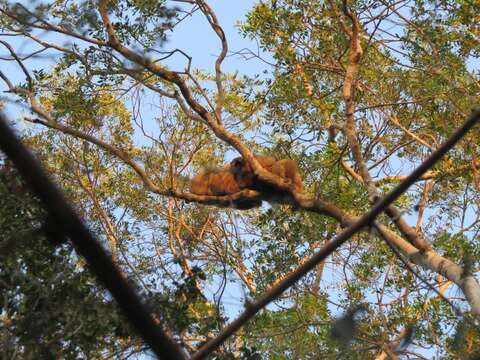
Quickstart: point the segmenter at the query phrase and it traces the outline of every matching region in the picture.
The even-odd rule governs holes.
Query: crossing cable
[[[217,336],[209,341],[196,352],[191,358],[191,360],[197,360],[204,359],[253,317],[258,312],[278,297],[285,291],[336,250],[340,246],[355,234],[360,231],[365,227],[373,225],[375,218],[399,197],[427,171],[447,152],[480,120],[480,107],[477,107],[471,114],[460,128],[459,128],[437,149],[404,180],[382,198],[378,200],[374,206],[358,220],[350,226],[345,229],[291,273],[278,283],[269,289],[253,302],[247,304],[244,311],[234,320],[219,332]]]
[[[31,190],[43,203],[50,216],[55,220],[55,224],[62,233],[69,237],[78,253],[84,257],[94,273],[102,282],[116,300],[128,319],[134,326],[143,339],[160,359],[173,360],[184,360],[188,358],[179,346],[166,334],[158,320],[155,320],[134,290],[128,285],[127,281],[98,241],[83,223],[63,194],[48,177],[41,167],[38,162],[20,141],[8,125],[6,117],[0,112],[0,149],[4,152],[17,168]]]

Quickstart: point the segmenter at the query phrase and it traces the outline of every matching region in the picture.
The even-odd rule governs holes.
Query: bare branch
[[[19,65],[24,73],[30,87],[32,86],[32,79],[28,71],[22,61],[17,55],[11,46],[6,42],[2,40],[0,40],[0,43],[4,45],[9,51],[11,55]]]
[[[167,194],[167,191],[163,191],[156,185],[152,181],[145,171],[139,164],[132,160],[128,154],[114,146],[90,135],[84,133],[80,131],[58,123],[56,122],[50,122],[39,119],[26,119],[33,123],[39,124],[62,132],[90,142],[106,150],[120,159],[130,166],[140,177],[150,191],[160,194]]]
[[[419,143],[433,151],[434,147],[422,139],[406,128],[402,125],[396,117],[397,116],[390,116],[389,115],[388,120],[397,126],[403,131],[410,137]]]
[[[21,24],[27,25],[35,28],[44,30],[51,31],[63,34],[76,38],[80,40],[100,46],[104,46],[108,45],[104,42],[96,39],[90,38],[59,26],[54,25],[39,17],[34,13],[33,13],[22,5],[16,2],[16,6],[20,7],[24,11],[30,15],[36,18],[42,24],[40,25],[33,23],[28,23],[24,22],[12,12],[8,11],[3,8],[0,8],[0,13],[2,13]]]
[[[15,87],[8,77],[0,70],[0,78],[4,81],[11,92],[13,92],[15,91]]]
[[[404,265],[410,273],[411,273],[427,286],[431,290],[435,293],[453,309],[457,316],[461,317],[464,315],[458,307],[457,307],[438,290],[425,279],[420,275],[415,270],[397,249],[393,244],[387,241],[388,245],[392,251],[396,256]],[[378,231],[381,235],[383,231],[375,221],[374,226],[377,231]],[[383,234],[382,237],[386,238]]]
[[[197,4],[206,17],[211,26],[219,38],[221,42],[222,49],[215,63],[215,69],[216,83],[218,92],[218,96],[216,104],[215,111],[216,117],[219,122],[221,122],[221,113],[224,101],[225,94],[224,93],[224,89],[222,81],[222,76],[221,65],[226,56],[228,50],[228,46],[225,34],[218,22],[218,20],[214,12],[210,6],[206,2],[202,0],[196,0]]]

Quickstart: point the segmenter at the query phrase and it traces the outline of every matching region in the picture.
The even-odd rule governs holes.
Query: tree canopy
[[[238,18],[237,31],[252,45],[246,50],[233,47],[222,25],[222,13],[204,0],[158,1],[45,1],[29,4],[0,1],[0,78],[4,95],[1,105],[13,115],[17,130],[110,253],[113,260],[144,299],[153,313],[167,325],[170,335],[190,354],[214,337],[243,308],[289,274],[365,212],[431,154],[460,126],[480,99],[480,5],[470,0],[349,0],[268,0],[255,2],[244,18]],[[480,131],[475,127],[365,231],[359,232],[238,331],[216,351],[215,358],[280,359],[364,359],[473,358],[480,356],[480,277]],[[113,300],[94,280],[69,244],[52,244],[51,234],[44,232],[45,213],[6,162],[0,175],[1,288],[5,295],[0,314],[0,348],[14,358],[34,358],[34,353],[65,358],[123,358],[148,351],[116,308]],[[226,195],[191,194],[189,180],[206,169],[220,168],[241,155],[258,179],[289,195],[278,205],[254,189]],[[292,188],[286,180],[263,168],[253,155],[265,155],[296,161],[303,181],[303,193]],[[204,38],[218,46],[207,68],[198,66],[188,47]],[[176,35],[187,22],[204,22],[207,30],[190,34],[186,44],[178,45]],[[263,200],[263,206],[243,211],[231,205],[250,199]],[[233,61],[239,68],[231,72],[223,70]]]

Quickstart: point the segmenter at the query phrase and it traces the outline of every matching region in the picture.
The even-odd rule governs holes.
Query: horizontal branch
[[[480,167],[480,160],[473,159],[469,164],[463,164],[447,171],[431,170],[425,173],[419,180],[429,180],[434,179],[451,176],[457,177],[470,171],[474,171]],[[382,185],[384,184],[403,181],[407,176],[405,175],[398,175],[394,176],[387,176],[383,178],[374,181],[376,185]]]
[[[56,122],[50,122],[39,119],[26,119],[33,123],[40,124],[46,127],[57,130],[63,133],[68,134],[87,141],[100,147],[106,150],[126,163],[138,174],[146,186],[152,191],[159,194],[166,194],[166,192],[161,190],[149,177],[143,168],[137,163],[126,153],[122,150],[95,137],[80,131],[58,123]]]

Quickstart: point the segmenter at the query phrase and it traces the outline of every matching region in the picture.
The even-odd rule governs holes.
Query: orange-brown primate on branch
[[[246,188],[258,191],[265,195],[269,201],[277,201],[282,200],[289,196],[289,194],[275,186],[258,179],[250,165],[241,157],[236,157],[230,164],[231,170],[238,185],[242,189]],[[286,182],[293,185],[294,192],[301,193],[303,192],[303,187],[302,180],[295,161],[290,159],[286,159],[276,160],[275,158],[268,156],[255,156],[255,158],[262,166],[266,170],[280,177]]]
[[[282,202],[291,195],[273,185],[259,180],[248,163],[247,164],[241,156],[233,160],[230,164],[222,168],[206,171],[194,177],[191,182],[190,192],[197,195],[221,196],[234,194],[242,190],[247,189],[258,191],[265,200],[273,202]],[[255,156],[256,160],[261,164],[264,169],[280,177],[287,183],[292,184],[295,192],[301,193],[303,189],[302,181],[295,162],[289,159],[276,160],[275,158],[268,156]],[[250,209],[261,205],[261,200],[256,199],[232,200],[233,207],[240,209]]]
[[[190,192],[197,195],[221,196],[233,194],[243,190],[238,184],[229,166],[221,168],[208,170],[194,177],[191,181]],[[255,199],[245,199],[232,201],[233,208],[244,210],[261,206],[261,200]]]

